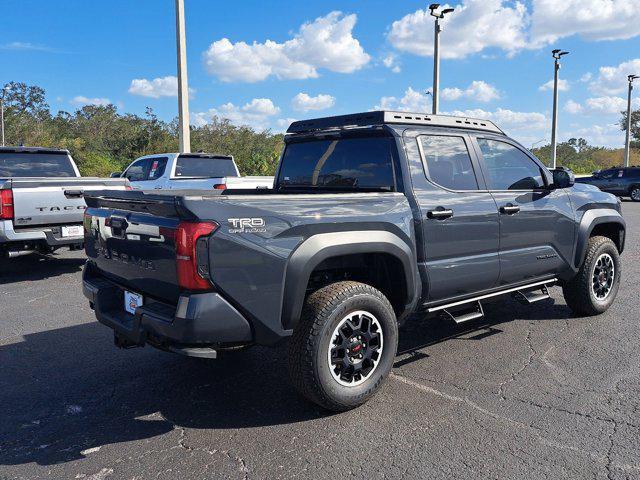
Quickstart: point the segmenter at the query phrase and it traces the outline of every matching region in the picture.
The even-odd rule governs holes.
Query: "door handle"
[[[67,198],[79,198],[83,196],[83,191],[81,190],[66,190],[65,189],[64,194]]]
[[[500,212],[504,214],[510,215],[514,215],[520,211],[520,207],[516,205],[510,203],[506,205],[505,205],[500,208]]]
[[[443,220],[444,219],[452,217],[454,213],[452,209],[445,209],[442,207],[438,207],[437,209],[431,210],[427,212],[427,217],[431,219]]]

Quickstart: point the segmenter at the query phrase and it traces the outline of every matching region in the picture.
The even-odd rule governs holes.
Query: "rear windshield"
[[[0,152],[0,177],[76,177],[76,173],[67,154],[61,153],[19,152]]]
[[[368,137],[360,138],[324,139],[288,144],[284,152],[278,179],[278,187],[305,187],[323,189],[372,189],[395,190],[395,181],[393,165],[393,149],[396,145],[390,137]]]
[[[237,177],[238,174],[233,161],[231,158],[201,157],[189,156],[178,156],[175,172],[175,177],[195,177],[202,178],[225,177]]]

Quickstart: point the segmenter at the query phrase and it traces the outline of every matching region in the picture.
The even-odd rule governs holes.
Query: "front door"
[[[572,206],[566,190],[549,188],[550,174],[541,163],[518,145],[503,139],[477,137],[476,143],[482,159],[482,166],[488,187],[497,203],[500,221],[500,285],[509,285],[554,275],[563,269],[572,260],[575,232]]]
[[[491,194],[487,192],[467,135],[455,132],[450,134],[420,134],[406,142],[416,142],[422,163],[411,167],[415,198],[421,212],[421,238],[423,250],[420,260],[421,272],[426,280],[428,297],[424,300],[430,303],[473,294],[496,286],[499,273],[499,221],[496,204]]]

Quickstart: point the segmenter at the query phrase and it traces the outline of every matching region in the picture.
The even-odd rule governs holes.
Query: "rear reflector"
[[[209,280],[209,264],[207,239],[219,226],[213,222],[200,222],[196,223],[188,222],[181,222],[176,230],[175,238],[177,277],[179,287],[186,290],[209,290],[213,287]]]
[[[215,184],[213,188],[219,190],[225,190],[227,189],[227,185],[224,183],[220,184]]]
[[[0,191],[0,219],[5,220],[12,220],[14,217],[14,211],[13,194],[11,189],[4,189]]]

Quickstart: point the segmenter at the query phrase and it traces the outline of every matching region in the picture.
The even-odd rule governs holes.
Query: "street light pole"
[[[4,118],[4,92],[3,90],[3,94],[0,98],[0,121],[1,139],[1,143],[4,148],[5,144],[5,139]]]
[[[444,18],[445,14],[453,12],[454,8],[448,8],[439,13],[435,12],[440,6],[440,4],[431,4],[429,7],[431,16],[435,17],[434,38],[434,56],[433,79],[432,108],[432,112],[434,115],[438,114],[439,106],[439,90],[440,76],[439,72],[440,62],[440,34],[442,30],[440,23],[440,19]]]
[[[625,148],[624,167],[628,167],[630,160],[630,139],[631,131],[632,103],[632,99],[633,81],[640,77],[636,75],[628,75],[628,93],[627,116],[626,134],[625,143]]]
[[[560,60],[561,57],[569,53],[569,52],[556,49],[551,52],[554,59],[554,83],[553,104],[552,125],[551,144],[552,148],[551,159],[551,168],[555,169],[557,165],[557,131],[558,109],[558,89],[559,71],[561,67]]]
[[[187,70],[186,47],[185,21],[184,8],[184,0],[176,0],[176,30],[177,52],[178,88],[179,118],[179,149],[180,153],[190,153],[189,104],[188,83]]]

